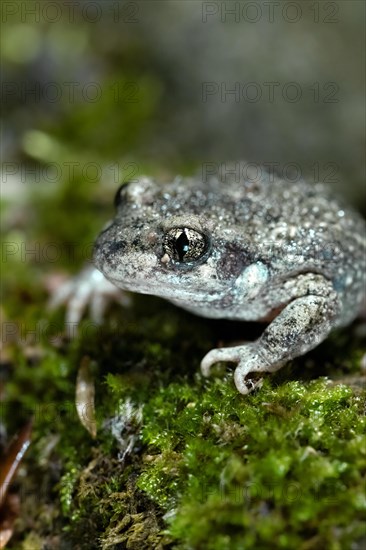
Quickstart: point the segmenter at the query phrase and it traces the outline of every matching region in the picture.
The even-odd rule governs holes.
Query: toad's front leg
[[[316,287],[317,294],[304,295],[293,299],[270,324],[257,341],[237,347],[225,348],[211,350],[204,358],[200,364],[203,375],[208,376],[212,365],[218,362],[225,361],[237,363],[234,375],[235,385],[240,393],[247,394],[258,386],[260,381],[255,382],[247,378],[250,373],[273,372],[281,368],[290,360],[307,352],[315,347],[326,338],[334,325],[334,321],[339,311],[339,304],[336,292],[332,288],[330,282],[324,279],[322,285]],[[310,290],[309,284],[304,286],[304,280],[297,286],[297,290]]]

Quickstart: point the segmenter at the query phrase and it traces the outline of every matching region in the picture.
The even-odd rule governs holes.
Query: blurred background
[[[2,146],[2,192],[8,197],[35,191],[53,193],[70,182],[87,185],[92,193],[111,187],[141,171],[169,177],[176,172],[190,173],[206,162],[220,163],[240,159],[274,165],[280,175],[294,171],[313,181],[325,181],[340,188],[359,206],[365,200],[365,73],[364,58],[365,4],[356,0],[337,2],[271,2],[246,1],[206,2],[194,0],[134,1],[84,0],[41,2],[26,1],[2,2],[2,95],[3,117]]]

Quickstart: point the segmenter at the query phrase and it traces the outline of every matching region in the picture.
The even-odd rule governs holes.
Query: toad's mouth
[[[223,293],[223,289],[213,289],[191,288],[187,284],[185,289],[180,281],[172,281],[160,282],[155,280],[151,281],[134,278],[127,278],[120,279],[116,277],[112,277],[104,273],[107,279],[120,289],[141,294],[145,294],[160,297],[174,302],[175,303],[184,305],[214,302],[221,300]]]

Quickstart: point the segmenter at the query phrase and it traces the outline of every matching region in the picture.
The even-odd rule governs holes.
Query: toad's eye
[[[163,244],[164,251],[174,263],[187,264],[194,263],[204,258],[209,248],[209,243],[207,237],[203,234],[190,228],[184,227],[178,227],[168,230],[164,237]]]
[[[127,194],[127,187],[129,184],[129,182],[123,182],[119,187],[116,192],[114,199],[114,204],[115,208],[118,208],[126,198]]]

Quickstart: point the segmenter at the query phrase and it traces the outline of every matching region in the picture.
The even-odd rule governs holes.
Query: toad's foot
[[[93,267],[87,267],[76,277],[71,279],[62,285],[51,297],[48,305],[50,309],[54,309],[66,303],[66,322],[68,326],[74,326],[79,324],[86,309],[89,307],[91,319],[97,324],[101,324],[103,320],[105,312],[110,303],[115,301],[119,303],[123,306],[127,306],[131,303],[128,295],[127,295],[106,279],[100,271]]]
[[[241,394],[245,395],[253,391],[262,385],[262,378],[252,379],[248,376],[255,373],[268,372],[273,372],[282,365],[277,367],[269,363],[264,356],[257,352],[258,346],[254,343],[235,347],[214,349],[207,353],[201,363],[201,371],[204,376],[209,376],[212,365],[218,362],[232,362],[237,364],[234,373],[234,380],[236,387]]]
[[[238,391],[243,394],[247,394],[260,385],[260,381],[250,381],[246,380],[250,373],[274,372],[286,364],[290,360],[311,350],[327,337],[333,325],[333,320],[338,311],[338,304],[335,293],[331,291],[326,297],[313,295],[299,297],[287,305],[265,330],[260,338],[252,343],[236,347],[211,350],[203,359],[201,365],[202,374],[209,376],[211,366],[216,362],[225,361],[237,363],[234,379]]]

